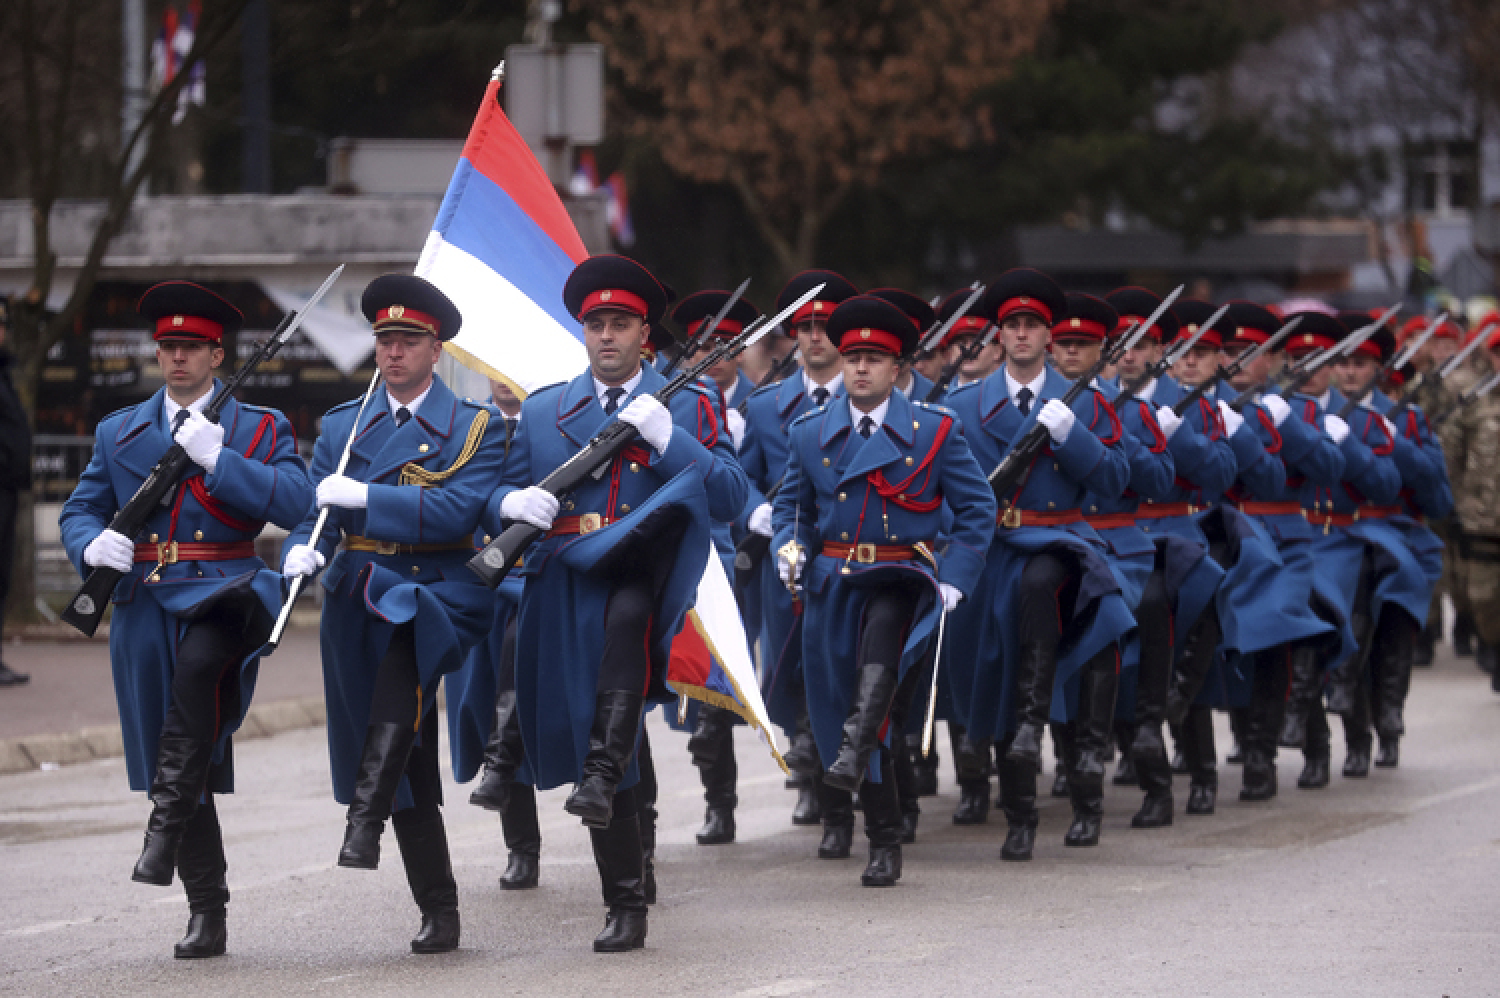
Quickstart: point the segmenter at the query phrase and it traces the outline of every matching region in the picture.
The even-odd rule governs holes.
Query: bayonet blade
[[[985,288],[981,283],[976,281],[971,284],[971,293],[962,304],[948,319],[934,327],[919,345],[919,351],[930,353],[941,343],[951,328],[961,319],[967,315],[968,311],[984,292]]]
[[[293,322],[286,328],[278,338],[280,343],[286,344],[301,325],[306,317],[328,292],[340,276],[345,268],[346,264],[339,264],[325,280],[302,309],[298,310]]]
[[[1390,369],[1398,370],[1413,359],[1420,350],[1435,334],[1438,330],[1448,319],[1449,313],[1445,310],[1430,322],[1420,335],[1412,340],[1391,362]]]

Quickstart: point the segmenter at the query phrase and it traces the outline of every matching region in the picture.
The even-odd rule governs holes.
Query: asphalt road
[[[1094,850],[1064,849],[1067,803],[1046,799],[1035,861],[1020,866],[997,861],[1003,824],[957,829],[948,820],[955,800],[945,760],[943,796],[927,800],[917,845],[907,847],[905,879],[891,891],[860,888],[861,857],[837,863],[815,859],[816,831],[788,824],[793,796],[753,737],[741,731],[739,843],[706,849],[692,842],[702,807],[682,735],[652,731],[663,788],[658,903],[645,951],[597,956],[588,948],[603,919],[586,833],[561,810],[561,790],[542,796],[543,886],[534,892],[502,893],[495,883],[506,859],[496,818],[466,804],[467,790],[450,786],[448,815],[464,920],[462,950],[440,957],[413,957],[406,946],[418,922],[389,833],[385,863],[375,874],[334,868],[344,818],[329,794],[324,735],[314,729],[246,743],[238,752],[240,792],[220,803],[231,866],[230,955],[214,961],[176,962],[169,955],[187,917],[180,891],[130,883],[148,804],[127,791],[119,759],[0,778],[0,993],[22,995],[622,995],[1136,995],[1490,995],[1500,991],[1500,702],[1470,661],[1442,660],[1414,681],[1402,768],[1310,793],[1294,789],[1301,755],[1282,753],[1282,795],[1270,804],[1240,805],[1238,771],[1221,764],[1222,802],[1215,817],[1184,818],[1185,778],[1179,778],[1177,824],[1156,833],[1128,829],[1137,793],[1110,787],[1104,837]]]

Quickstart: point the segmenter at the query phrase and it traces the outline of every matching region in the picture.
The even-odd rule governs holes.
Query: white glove
[[[1071,409],[1059,400],[1053,399],[1047,401],[1038,414],[1038,422],[1045,426],[1055,445],[1060,445],[1065,442],[1075,422],[1075,416]]]
[[[130,572],[134,562],[134,544],[130,539],[119,533],[110,529],[104,529],[85,549],[83,559],[85,564],[92,567],[106,567],[122,573]]]
[[[525,522],[539,529],[545,530],[551,527],[559,509],[559,501],[555,495],[537,486],[531,486],[511,493],[501,502],[500,511],[503,518],[514,521]]]
[[[1324,427],[1326,435],[1337,445],[1341,445],[1344,439],[1348,437],[1350,431],[1346,422],[1338,416],[1333,414],[1326,414],[1324,420]]]
[[[284,559],[282,573],[285,577],[310,576],[323,567],[326,562],[325,557],[314,548],[300,543],[289,549]]]
[[[1157,408],[1155,414],[1157,422],[1167,440],[1170,440],[1182,423],[1182,420],[1171,407],[1163,406]]]
[[[1265,410],[1271,415],[1274,426],[1279,428],[1291,412],[1290,406],[1281,396],[1271,395],[1266,395],[1261,398],[1260,403]]]
[[[643,395],[632,400],[620,413],[620,420],[636,427],[641,437],[660,455],[664,455],[671,438],[674,424],[670,413],[653,395]]]
[[[939,583],[940,596],[945,610],[950,613],[957,607],[964,597],[963,593],[955,587],[947,583]]]
[[[1231,437],[1235,435],[1244,424],[1244,419],[1242,415],[1231,408],[1227,402],[1219,400],[1217,405],[1221,418],[1225,424],[1226,434]]]
[[[189,409],[189,414],[174,435],[174,440],[187,454],[189,458],[211,475],[214,471],[222,448],[224,433],[223,426],[209,421],[200,413]]]
[[[367,506],[368,496],[368,484],[340,475],[331,475],[321,481],[316,488],[316,501],[318,507],[335,506],[350,509],[363,509]]]
[[[752,532],[768,538],[773,537],[772,516],[772,507],[770,503],[762,503],[751,513],[747,520],[747,528]]]
[[[744,416],[735,408],[730,408],[726,414],[726,419],[729,433],[737,453],[742,446],[744,438],[746,424]]]
[[[795,562],[789,561],[784,552],[779,552],[777,565],[780,578],[785,585],[789,585],[799,578],[806,558],[806,550],[798,549]]]

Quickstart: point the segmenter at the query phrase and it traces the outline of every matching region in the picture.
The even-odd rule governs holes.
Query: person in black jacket
[[[5,344],[8,331],[9,304],[6,298],[0,296],[0,649],[3,649],[3,627],[14,556],[14,541],[19,492],[31,486],[31,432],[21,403],[12,381],[10,369],[13,358]],[[0,687],[18,686],[29,682],[30,676],[13,670],[0,661]]]

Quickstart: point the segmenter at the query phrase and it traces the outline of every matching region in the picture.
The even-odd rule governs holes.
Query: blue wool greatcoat
[[[311,464],[314,483],[334,473],[357,416],[360,420],[344,475],[370,484],[366,509],[332,508],[316,548],[329,560],[321,579],[325,594],[320,628],[331,770],[335,798],[346,805],[351,798],[367,731],[377,669],[397,625],[413,624],[422,711],[431,710],[440,677],[457,670],[493,621],[494,596],[466,566],[472,554],[472,536],[502,467],[505,430],[498,409],[457,397],[436,375],[427,396],[403,427],[396,427],[386,391],[378,389],[361,415],[357,398],[330,410],[324,417]],[[400,545],[446,545],[452,550],[408,554],[352,551],[340,546],[347,535]],[[438,473],[455,466],[471,434],[477,434],[471,456],[451,476],[429,487],[399,483],[408,464]],[[288,536],[287,546],[308,543],[319,511],[310,507],[302,523]],[[397,811],[411,806],[410,789],[404,776],[396,800]]]
[[[178,561],[153,576],[154,564],[137,563],[116,584],[109,640],[113,678],[121,720],[129,784],[133,790],[146,792],[155,773],[158,741],[169,706],[176,651],[188,623],[226,595],[250,595],[256,608],[250,627],[262,639],[268,635],[282,603],[281,576],[255,557],[209,562]],[[230,399],[221,414],[224,445],[213,474],[206,475],[196,466],[175,492],[175,501],[154,511],[136,541],[229,543],[253,540],[268,521],[288,529],[299,522],[313,498],[306,467],[297,452],[295,433],[283,414]],[[172,442],[163,412],[164,388],[144,402],[109,415],[96,427],[93,456],[59,516],[61,539],[70,560],[83,577],[91,570],[82,562],[85,548],[107,527],[117,511],[130,500]],[[235,694],[220,728],[209,789],[224,793],[234,789],[229,740],[251,703],[259,661],[259,646],[239,664]]]
[[[912,402],[927,402],[928,396],[932,391],[934,383],[919,371],[911,369],[911,383],[903,392]],[[939,404],[941,400],[934,400],[935,404]]]
[[[802,604],[794,602],[778,576],[774,548],[761,562],[758,581],[759,605],[760,677],[763,697],[770,719],[790,737],[795,732],[798,715],[805,709],[805,697],[801,692]],[[746,436],[738,458],[749,483],[749,494],[738,525],[745,530],[748,516],[765,501],[765,495],[782,480],[788,464],[790,426],[814,407],[801,370],[780,381],[753,392],[746,407]],[[831,398],[844,398],[840,387]]]
[[[1395,406],[1385,395],[1377,393],[1373,398],[1375,409],[1393,419],[1398,431],[1398,439],[1392,455],[1402,476],[1401,502],[1404,514],[1391,517],[1389,523],[1401,529],[1431,588],[1441,580],[1444,542],[1423,523],[1423,517],[1442,518],[1452,514],[1454,501],[1442,447],[1420,408],[1412,405],[1392,415]]]
[[[1373,518],[1347,527],[1327,526],[1315,528],[1313,548],[1316,583],[1335,599],[1347,622],[1352,620],[1355,600],[1367,553],[1374,566],[1377,584],[1371,599],[1371,611],[1377,616],[1386,599],[1396,598],[1419,623],[1425,620],[1427,603],[1416,606],[1419,596],[1426,588],[1422,573],[1398,529]],[[1346,464],[1340,483],[1330,489],[1304,484],[1301,493],[1304,508],[1320,513],[1352,514],[1362,505],[1388,506],[1399,501],[1402,477],[1391,455],[1394,445],[1375,413],[1366,409],[1356,409],[1346,421],[1351,431],[1339,447]],[[1357,648],[1357,636],[1349,631],[1339,649],[1340,658],[1324,663],[1332,669]],[[1336,389],[1328,390],[1327,410],[1340,411],[1346,400]]]
[[[520,777],[542,790],[580,781],[593,720],[612,568],[647,545],[676,545],[651,631],[648,702],[667,703],[676,699],[665,684],[670,645],[691,606],[711,548],[709,519],[732,520],[744,504],[747,487],[726,429],[720,424],[718,403],[705,386],[694,385],[674,395],[670,405],[675,427],[664,455],[639,440],[611,462],[602,478],[590,479],[563,500],[560,517],[598,514],[603,525],[589,533],[544,537],[525,555],[516,647],[516,702],[527,760]],[[499,508],[509,493],[539,481],[571,457],[615,417],[605,413],[595,394],[592,373],[586,372],[570,382],[536,391],[523,402],[523,416],[499,487],[490,498],[483,523],[492,535],[505,527]],[[667,383],[657,371],[647,367],[633,393],[620,401],[621,410],[635,397],[656,392]],[[632,786],[639,775],[633,761],[621,788]]]
[[[937,584],[945,583],[971,594],[980,576],[995,524],[995,498],[965,440],[964,429],[949,410],[911,401],[898,391],[892,391],[882,426],[866,440],[854,430],[848,400],[840,396],[792,425],[786,480],[774,502],[775,551],[795,538],[808,553],[801,583],[804,603],[803,667],[809,716],[821,758],[833,759],[839,750],[843,726],[856,693],[858,648],[864,611],[874,590],[901,580],[920,583],[922,590],[903,648],[891,650],[901,678],[919,661],[936,630],[941,606]],[[931,556],[899,561],[867,563],[821,553],[824,542],[884,545],[924,545]],[[932,550],[944,527],[943,506],[954,513],[941,557]],[[873,759],[869,778],[878,780],[879,759]]]
[[[1136,626],[1105,555],[1105,545],[1091,526],[1081,521],[1063,526],[997,527],[978,587],[947,620],[952,641],[945,653],[943,668],[950,669],[955,715],[975,737],[1000,738],[1014,728],[1013,705],[1019,643],[1015,612],[1022,572],[1030,556],[1045,550],[1074,560],[1082,571],[1079,594],[1059,652],[1053,700],[1053,718],[1063,720],[1067,683],[1092,656],[1125,637]],[[1118,417],[1100,392],[1084,391],[1072,406],[1077,420],[1061,446],[1047,445],[1023,482],[1019,495],[1005,498],[1022,510],[1055,513],[1078,509],[1087,494],[1119,496],[1129,482],[1128,454],[1121,445],[1123,430]],[[1025,418],[1009,401],[1005,365],[986,378],[956,389],[947,397],[986,476],[1032,425],[1046,400],[1064,397],[1070,382],[1048,367],[1042,391]]]

